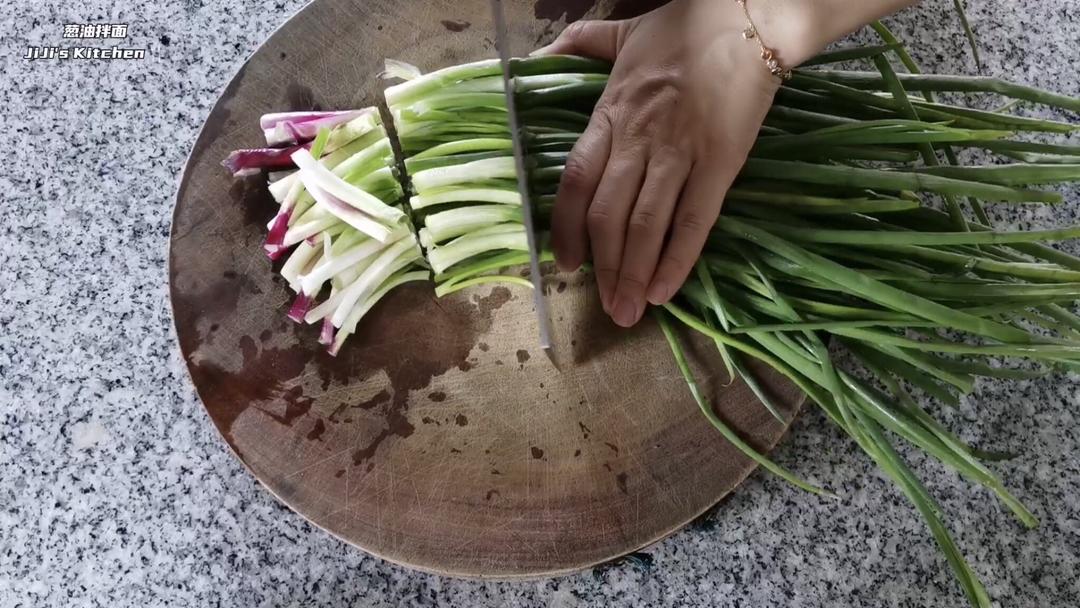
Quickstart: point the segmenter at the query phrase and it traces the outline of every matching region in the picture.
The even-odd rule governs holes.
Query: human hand
[[[567,159],[552,217],[552,244],[559,268],[570,271],[583,265],[590,250],[604,310],[622,327],[638,323],[648,302],[659,306],[673,297],[690,273],[718,216],[725,193],[743,165],[781,81],[767,70],[756,44],[742,36],[747,21],[741,7],[733,0],[677,0],[641,17],[622,21],[587,21],[572,23],[553,44],[537,52],[586,55],[615,62],[608,86],[593,112],[589,125]],[[756,13],[751,2],[751,15],[760,33],[786,41],[784,46],[772,45],[782,66],[796,65],[825,46],[805,31],[813,21],[795,13],[780,15],[770,6]]]

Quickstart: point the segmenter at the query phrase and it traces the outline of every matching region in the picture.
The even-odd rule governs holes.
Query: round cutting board
[[[372,311],[336,359],[317,345],[318,329],[285,320],[291,295],[261,250],[266,224],[275,210],[261,177],[235,180],[218,164],[231,150],[260,144],[259,115],[272,111],[363,107],[377,102],[383,58],[396,58],[430,69],[495,55],[488,1],[316,0],[277,31],[242,67],[213,109],[193,149],[178,192],[171,238],[169,285],[181,350],[208,414],[234,452],[279,499],[321,527],[375,555],[416,568],[445,574],[506,578],[566,573],[621,556],[665,537],[707,510],[747,476],[754,465],[710,427],[693,401],[656,324],[649,318],[630,331],[617,328],[602,314],[590,275],[579,273],[546,277],[562,371],[555,370],[538,348],[530,293],[522,288],[484,287],[436,300],[429,287],[416,284],[395,291]],[[772,418],[741,382],[729,386],[711,343],[688,335],[690,355],[702,385],[722,417],[762,451],[772,448],[787,428]],[[569,20],[628,12],[628,7],[542,1],[506,3],[516,48],[523,52],[550,39]],[[764,369],[761,378],[793,417],[803,401],[800,392]]]

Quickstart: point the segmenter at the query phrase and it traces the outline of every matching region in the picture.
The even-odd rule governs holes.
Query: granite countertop
[[[366,555],[321,531],[276,502],[229,452],[200,407],[174,343],[166,285],[166,256],[173,192],[188,151],[212,104],[247,54],[303,4],[297,0],[219,2],[79,1],[14,2],[4,11],[0,124],[10,149],[8,169],[0,173],[0,534],[0,607],[93,606],[710,606],[958,606],[965,602],[943,558],[915,511],[880,473],[815,410],[803,415],[774,457],[801,475],[825,481],[844,496],[841,504],[817,500],[759,471],[707,518],[647,551],[648,558],[560,579],[520,583],[460,581],[414,572]],[[1080,606],[1079,383],[1076,376],[1008,383],[982,381],[960,409],[942,417],[968,441],[1021,456],[995,468],[1042,519],[1042,527],[1025,532],[989,494],[916,457],[930,489],[939,496],[958,542],[1000,606]],[[968,0],[987,72],[1080,96],[1080,72],[1074,65],[1080,33],[1080,6],[1073,0],[1014,3]],[[949,2],[937,0],[891,19],[927,70],[971,72],[974,68]],[[121,61],[26,61],[26,47],[62,44],[63,23],[129,23],[128,46],[148,49],[146,59]],[[1073,188],[1070,208],[1021,211],[1013,222],[1076,221],[1080,194]]]

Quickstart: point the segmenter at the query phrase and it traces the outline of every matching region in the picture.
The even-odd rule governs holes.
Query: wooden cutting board
[[[317,343],[317,328],[294,325],[285,316],[291,296],[260,248],[275,207],[260,177],[234,181],[219,164],[230,150],[260,144],[259,115],[272,111],[361,107],[375,103],[381,85],[375,78],[386,56],[408,61],[427,70],[494,55],[488,1],[317,0],[275,32],[238,72],[211,113],[192,151],[177,196],[170,251],[171,298],[180,347],[206,411],[234,452],[279,499],[321,527],[375,555],[419,569],[454,575],[512,578],[570,572],[621,556],[665,537],[707,510],[747,476],[754,466],[710,427],[692,400],[658,328],[649,318],[633,330],[618,329],[603,315],[590,277],[582,273],[546,277],[557,340],[569,362],[557,373],[537,348],[530,293],[520,288],[485,287],[436,301],[429,287],[416,285],[396,290],[373,310],[337,358],[328,357]],[[761,450],[770,449],[785,432],[740,382],[727,387],[714,347],[695,337],[690,352],[703,387],[723,417]],[[569,20],[642,10],[642,6],[542,1],[507,3],[516,48],[523,51],[550,40]],[[804,398],[792,385],[765,371],[762,378],[794,417]]]

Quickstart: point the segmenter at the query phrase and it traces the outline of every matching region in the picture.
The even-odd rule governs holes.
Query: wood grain
[[[360,107],[376,102],[382,58],[395,57],[429,69],[493,55],[487,0],[445,2],[317,0],[281,28],[245,63],[212,111],[194,147],[178,192],[171,238],[170,287],[178,339],[195,385],[212,420],[236,454],[280,500],[332,534],[386,559],[424,570],[456,575],[510,578],[570,572],[612,559],[661,539],[707,510],[745,478],[754,465],[720,437],[697,411],[658,328],[650,320],[627,332],[606,320],[587,274],[549,275],[545,287],[551,300],[557,344],[574,361],[557,374],[537,348],[530,294],[517,288],[483,288],[436,300],[427,286],[414,285],[396,291],[375,308],[337,358],[328,357],[316,343],[317,329],[293,324],[284,317],[291,296],[260,249],[274,206],[260,178],[235,181],[218,164],[230,150],[259,143],[258,115],[287,109]],[[772,448],[785,431],[740,383],[725,387],[720,365],[708,343],[695,339],[691,354],[704,387],[723,417],[760,449]],[[547,41],[570,19],[638,11],[640,3],[618,5],[545,1],[507,3],[516,46],[521,52]],[[795,387],[766,372],[766,382],[793,417],[803,400]]]

